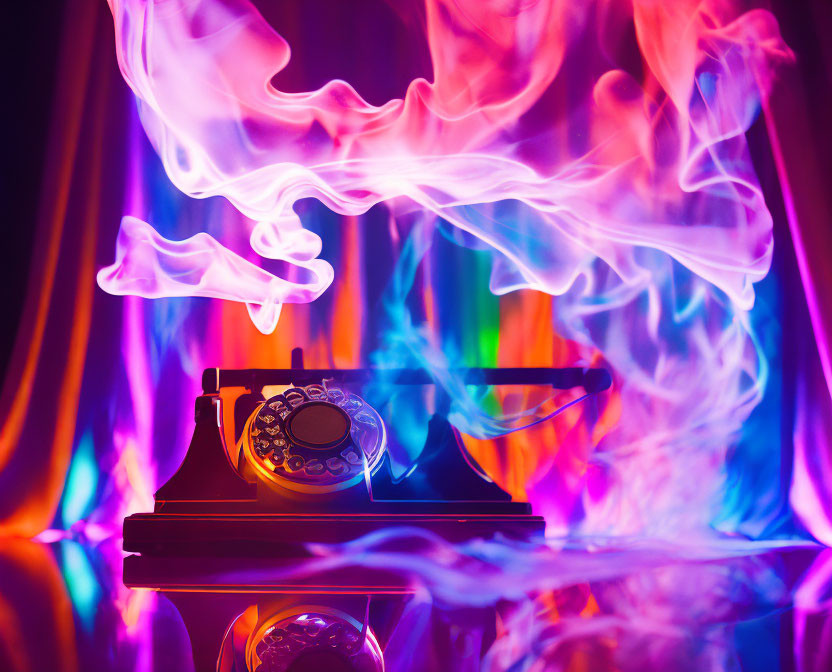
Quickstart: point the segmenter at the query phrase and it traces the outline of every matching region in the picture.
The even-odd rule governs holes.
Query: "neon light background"
[[[703,32],[730,25],[708,44],[708,66],[692,70],[693,81],[674,82],[678,71],[654,53],[653,76],[631,58],[637,40],[672,51],[675,45],[629,32],[628,3],[598,3],[581,18],[556,3],[552,21],[565,48],[540,48],[551,60],[527,76],[516,81],[490,73],[508,92],[468,89],[480,125],[447,131],[432,126],[431,107],[416,118],[432,129],[405,127],[417,142],[404,153],[419,176],[408,180],[430,196],[409,199],[385,182],[390,166],[348,184],[362,193],[330,202],[341,215],[310,197],[294,203],[304,228],[318,235],[335,280],[313,303],[284,303],[272,334],[266,317],[255,327],[241,303],[177,296],[156,301],[108,296],[95,286],[95,274],[115,259],[117,223],[125,214],[148,222],[169,241],[208,233],[249,264],[306,286],[309,249],[269,262],[249,249],[249,234],[265,210],[237,195],[239,209],[221,198],[190,199],[173,185],[196,191],[162,165],[145,132],[160,126],[142,111],[116,69],[111,16],[93,4],[67,13],[26,303],[3,389],[0,447],[0,519],[4,536],[53,540],[66,582],[52,570],[51,550],[17,541],[3,548],[11,567],[42,563],[60,627],[68,628],[64,590],[71,600],[74,628],[102,629],[96,610],[106,603],[118,612],[124,636],[153,663],[147,625],[155,612],[141,605],[153,598],[118,589],[117,537],[123,515],[152,507],[152,492],[176,468],[188,443],[198,378],[203,367],[287,366],[290,348],[302,345],[309,366],[422,364],[428,367],[604,363],[616,374],[613,392],[528,432],[499,437],[502,414],[567,402],[493,391],[482,399],[449,380],[469,447],[498,482],[546,516],[551,537],[663,540],[683,556],[725,560],[724,537],[799,545],[830,540],[828,300],[824,289],[829,239],[808,125],[799,112],[806,95],[770,14],[753,13],[747,23],[733,23],[748,8],[720,3],[704,6]],[[309,91],[342,77],[375,106],[404,95],[411,80],[431,76],[447,34],[429,52],[418,7],[365,3],[320,25],[320,7],[259,4],[267,19],[289,42],[294,54],[277,82],[287,91]],[[558,193],[585,226],[598,221],[598,201],[623,203],[605,215],[635,226],[645,215],[625,207],[642,189],[667,189],[667,225],[644,247],[626,239],[607,248],[593,238],[595,255],[567,255],[541,232],[539,200],[524,207],[483,194],[516,182],[516,174],[499,182],[475,160],[483,154],[545,166],[547,157],[534,157],[540,145],[564,147]],[[741,232],[679,243],[678,211],[679,163],[707,175],[740,176],[752,187],[731,195],[748,212]],[[380,389],[393,431],[395,456],[402,469],[416,456],[430,400],[399,397]],[[800,589],[776,563],[765,569],[782,588],[748,579],[772,603],[801,589],[809,612],[823,602],[824,555]],[[727,168],[680,161],[673,124],[692,124],[732,160]],[[431,552],[419,569],[434,600],[465,604],[459,576],[432,584]],[[494,563],[521,584],[529,563],[522,551],[502,552]],[[599,51],[598,44],[618,46],[635,82],[597,75],[619,56]],[[480,241],[502,236],[524,262],[521,274]],[[641,2],[643,32],[661,33],[661,6]],[[728,232],[736,225],[736,211],[694,203],[689,210],[725,220]],[[327,144],[329,129],[290,157],[301,164]],[[439,187],[456,196],[472,201],[449,212],[435,206]],[[635,152],[659,163],[616,179]],[[359,158],[374,160],[391,141],[356,143]],[[595,132],[604,139],[602,156],[577,166]],[[641,100],[645,95],[689,116],[667,119]],[[515,649],[544,639],[533,617]],[[644,108],[656,115],[617,144],[621,126],[641,123]],[[487,111],[500,94],[509,96],[520,110]],[[557,273],[571,264],[581,269],[579,281],[566,283]],[[222,150],[243,141],[213,130]],[[512,234],[487,229],[494,220],[513,222]],[[750,153],[742,135],[721,136],[722,124],[749,134]],[[424,169],[420,157],[439,153],[447,158]],[[662,593],[654,586],[642,590],[645,606]],[[585,172],[611,165],[612,181]],[[245,291],[269,279],[254,272]],[[326,100],[321,107],[336,118],[343,112]],[[319,292],[300,289],[294,297],[306,301]],[[664,141],[673,149],[666,157],[654,148]],[[503,21],[524,7],[503,7]],[[450,78],[452,103],[461,82]],[[453,549],[464,559],[479,551]],[[243,3],[215,4],[248,11]],[[714,84],[731,75],[732,87]],[[469,59],[475,71],[487,60]]]

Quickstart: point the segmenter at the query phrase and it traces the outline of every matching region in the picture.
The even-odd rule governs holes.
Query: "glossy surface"
[[[147,672],[194,669],[189,632],[174,602],[193,617],[207,622],[215,615],[224,625],[216,642],[224,641],[223,671],[242,670],[249,635],[271,615],[329,614],[328,619],[361,623],[366,612],[389,672],[422,670],[796,670],[800,672],[827,672],[832,661],[832,554],[813,545],[756,544],[733,538],[682,544],[598,539],[592,545],[552,542],[548,547],[477,542],[455,547],[427,536],[389,530],[342,548],[318,548],[317,555],[296,565],[259,569],[257,577],[283,587],[261,599],[253,594],[182,594],[199,608],[188,613],[186,600],[121,585],[121,556],[116,539],[94,545],[67,540],[48,544],[19,540],[0,543],[1,670],[113,670]],[[345,578],[362,568],[390,568],[407,583],[408,590],[335,596],[333,589],[293,594],[291,587],[340,568]],[[196,652],[200,660],[220,660],[220,648]],[[260,616],[245,610],[260,600]],[[242,566],[235,578],[242,583],[248,575]]]

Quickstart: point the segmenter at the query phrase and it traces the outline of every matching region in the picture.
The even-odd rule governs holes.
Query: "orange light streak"
[[[573,406],[551,421],[517,433],[490,440],[483,440],[463,435],[465,447],[489,475],[516,500],[528,499],[527,487],[556,465],[570,490],[577,489],[586,476],[590,452],[617,423],[621,413],[620,394],[614,389],[606,394],[600,417],[593,423],[589,422],[582,405]],[[599,353],[586,353],[584,348],[559,336],[553,328],[552,298],[547,294],[525,290],[502,296],[500,302],[500,326],[498,366],[528,366],[567,367],[588,359],[592,366],[604,366]],[[533,391],[528,389],[523,392],[521,401],[514,400],[512,405],[526,408],[534,405]],[[509,388],[497,388],[495,394],[504,406],[510,395],[519,393]],[[563,392],[563,403],[573,399],[580,391]],[[534,329],[518,329],[516,325],[535,325]]]
[[[364,317],[362,299],[363,287],[360,219],[353,216],[346,216],[341,229],[342,240],[341,255],[342,263],[339,277],[336,281],[335,294],[335,306],[333,312],[331,336],[331,349],[334,367],[343,368],[355,367],[360,364],[362,330]]]

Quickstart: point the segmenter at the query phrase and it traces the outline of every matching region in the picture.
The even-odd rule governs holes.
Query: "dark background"
[[[2,155],[2,238],[0,248],[0,374],[5,371],[19,320],[28,282],[29,261],[33,253],[33,244],[48,130],[53,110],[53,94],[61,29],[67,2],[27,2],[4,6],[1,65],[3,150]]]

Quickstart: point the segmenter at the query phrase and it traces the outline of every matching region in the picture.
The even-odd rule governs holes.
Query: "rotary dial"
[[[292,388],[267,400],[250,418],[244,433],[247,458],[253,463],[258,472],[269,480],[289,489],[305,492],[326,492],[347,488],[363,480],[365,467],[372,473],[379,465],[386,446],[386,437],[384,425],[378,413],[358,396],[338,388],[323,384]]]

